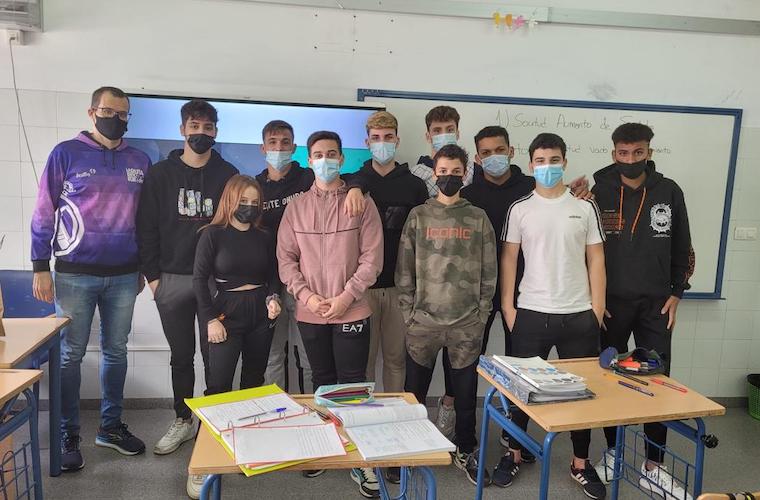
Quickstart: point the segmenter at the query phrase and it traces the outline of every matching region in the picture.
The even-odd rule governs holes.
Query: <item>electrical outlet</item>
[[[734,234],[734,240],[749,241],[753,241],[757,239],[758,228],[754,227],[736,227]]]
[[[8,43],[13,43],[17,45],[24,45],[24,33],[22,30],[14,29],[5,29],[6,34],[5,38]]]

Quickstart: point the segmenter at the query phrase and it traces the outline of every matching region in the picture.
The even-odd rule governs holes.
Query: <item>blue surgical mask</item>
[[[371,152],[373,159],[382,165],[386,165],[392,161],[396,152],[396,143],[392,142],[373,142],[375,143],[370,143],[369,148]]]
[[[278,171],[282,171],[285,167],[291,163],[292,159],[292,151],[266,151],[266,162]]]
[[[533,170],[533,175],[537,183],[546,188],[551,188],[557,185],[561,180],[563,176],[563,164],[549,164],[547,165],[536,165]]]
[[[482,159],[482,167],[486,173],[494,177],[500,177],[506,173],[510,165],[508,155],[495,154]]]
[[[444,133],[431,136],[432,146],[436,152],[444,146],[450,144],[457,144],[457,138],[455,133]]]
[[[318,179],[325,183],[330,183],[336,179],[339,175],[340,169],[340,162],[336,159],[329,159],[324,157],[322,158],[312,160],[311,165],[315,175]]]

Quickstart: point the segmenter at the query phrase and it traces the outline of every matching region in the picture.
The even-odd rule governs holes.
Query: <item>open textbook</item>
[[[445,438],[432,422],[428,420],[427,411],[422,404],[393,404],[384,406],[365,406],[354,408],[329,408],[330,412],[341,421],[348,436],[354,443],[365,460],[376,460],[420,454],[455,450],[455,445]]]

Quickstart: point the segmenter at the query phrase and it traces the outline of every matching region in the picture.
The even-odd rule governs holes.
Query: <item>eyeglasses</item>
[[[111,108],[105,107],[97,107],[93,110],[100,112],[100,116],[107,118],[112,118],[113,116],[117,116],[123,121],[128,121],[131,116],[131,113],[124,111],[117,111]]]

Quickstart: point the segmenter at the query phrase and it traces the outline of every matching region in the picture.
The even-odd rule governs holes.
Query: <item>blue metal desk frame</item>
[[[541,469],[539,491],[539,500],[548,500],[550,464],[551,451],[554,440],[558,433],[549,431],[541,444],[512,422],[506,415],[511,405],[507,397],[492,386],[487,392],[484,403],[484,411],[481,427],[478,476],[477,481],[476,500],[482,500],[484,467],[486,462],[486,452],[488,441],[488,428],[491,421],[495,422],[535,455],[541,463]],[[705,426],[702,418],[694,418],[696,429],[680,421],[661,422],[666,426],[695,443],[696,449],[694,468],[695,472],[694,485],[694,498],[700,495],[702,490],[705,445],[702,439],[705,435]],[[617,500],[623,464],[623,449],[625,434],[625,426],[617,426],[614,474],[610,494],[611,500]],[[493,397],[498,392],[501,406],[496,406],[493,402]]]
[[[409,489],[411,486],[409,478],[409,467],[401,467],[401,475],[400,492],[398,496],[392,497],[388,491],[382,472],[380,468],[375,469],[380,489],[380,496],[381,500],[406,500],[413,497],[408,497]],[[212,474],[207,477],[201,490],[200,500],[221,500],[221,480],[222,478],[220,474]],[[429,467],[421,466],[414,468],[415,472],[421,474],[426,488],[426,500],[437,500],[436,480],[433,471]]]
[[[60,428],[61,414],[61,380],[60,329],[27,357],[14,365],[13,368],[24,369],[40,369],[40,360],[46,351],[48,355],[49,410],[49,429],[50,435],[49,439],[50,453],[50,476],[55,477],[61,474],[61,432]],[[39,397],[39,381],[34,386],[34,395],[37,402]]]
[[[14,405],[18,399],[18,395],[6,402],[0,410],[0,440],[4,439],[10,435],[27,422],[29,424],[31,447],[33,479],[34,484],[33,488],[35,500],[43,500],[43,492],[41,474],[41,465],[39,447],[38,422],[38,409],[37,400],[33,392],[27,388],[22,391],[26,399],[26,406],[20,410],[14,410]],[[6,420],[9,415],[11,417]]]

